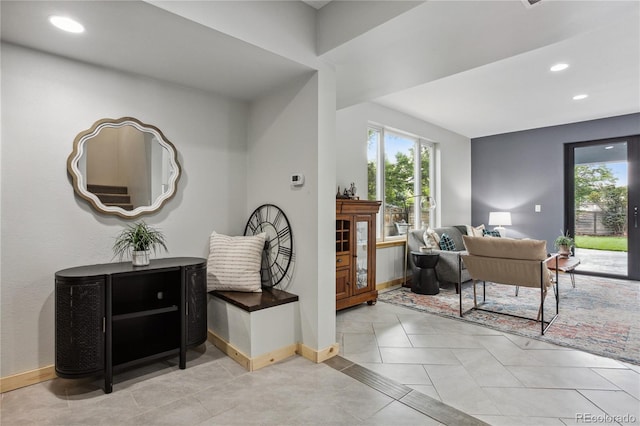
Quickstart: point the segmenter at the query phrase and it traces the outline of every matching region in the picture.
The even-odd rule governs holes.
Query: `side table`
[[[557,268],[559,272],[569,273],[571,280],[572,288],[575,288],[575,280],[574,271],[577,266],[580,265],[580,259],[572,256],[570,257],[566,257],[560,256],[558,260],[558,264]],[[548,267],[551,270],[555,270],[556,266],[555,262],[549,262]]]
[[[413,281],[411,291],[418,294],[435,295],[439,293],[439,284],[436,276],[435,267],[439,259],[439,254],[437,254],[426,252],[412,251],[411,253],[413,261],[417,268],[413,276]]]

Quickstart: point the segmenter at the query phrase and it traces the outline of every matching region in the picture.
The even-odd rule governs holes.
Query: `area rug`
[[[378,301],[384,302],[474,323],[494,329],[540,340],[635,364],[640,365],[640,282],[579,275],[575,275],[576,287],[572,288],[569,275],[561,275],[559,281],[560,303],[559,316],[543,336],[540,335],[540,322],[473,309],[473,290],[470,282],[463,284],[463,319],[459,315],[459,297],[452,286],[442,286],[438,295],[422,295],[411,292],[410,288],[402,287],[379,293]],[[485,302],[483,308],[536,319],[541,290],[521,287],[517,297],[513,286],[487,283]],[[555,311],[554,294],[550,291],[545,302],[545,320],[551,319]],[[478,302],[482,302],[482,283],[477,284]]]

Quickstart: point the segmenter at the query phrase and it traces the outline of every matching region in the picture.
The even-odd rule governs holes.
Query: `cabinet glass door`
[[[358,220],[356,223],[356,258],[357,262],[356,267],[356,290],[364,289],[368,287],[368,271],[369,273],[368,256],[369,221],[362,221]]]

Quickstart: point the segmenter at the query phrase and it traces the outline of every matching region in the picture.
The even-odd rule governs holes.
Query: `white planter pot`
[[[570,255],[571,251],[571,246],[561,245],[559,246],[558,247],[558,253],[563,257],[567,257]]]
[[[150,251],[148,250],[146,251],[133,251],[132,256],[132,260],[133,266],[145,266],[149,265],[150,261]]]

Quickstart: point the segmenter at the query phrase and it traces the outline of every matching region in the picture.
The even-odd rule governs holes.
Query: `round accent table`
[[[435,295],[439,293],[439,284],[437,280],[435,269],[434,269],[439,259],[439,254],[426,252],[412,251],[411,253],[414,263],[417,267],[414,273],[411,291],[418,294]]]

